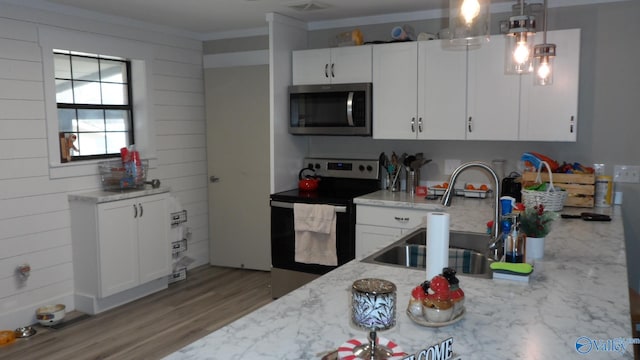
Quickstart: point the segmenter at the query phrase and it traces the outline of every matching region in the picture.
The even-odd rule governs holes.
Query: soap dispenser
[[[520,222],[519,215],[514,215],[512,218],[512,223],[509,235],[507,237],[505,240],[505,262],[516,263],[525,263],[526,234],[520,232]]]

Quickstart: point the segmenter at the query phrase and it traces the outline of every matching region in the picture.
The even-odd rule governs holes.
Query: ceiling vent
[[[311,1],[307,0],[308,1],[304,1],[300,2],[300,1],[288,4],[287,6],[297,11],[312,11],[325,9],[329,7],[329,5],[321,3],[315,1]]]

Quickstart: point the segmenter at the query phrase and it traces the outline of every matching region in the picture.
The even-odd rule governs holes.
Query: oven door
[[[307,273],[316,274],[325,274],[336,267],[316,264],[299,263],[295,261],[295,238],[293,204],[292,202],[277,201],[271,200],[271,247],[272,267],[275,268]],[[336,246],[338,261],[338,267],[355,258],[355,226],[350,226],[355,223],[355,217],[352,204],[348,205],[336,205]]]

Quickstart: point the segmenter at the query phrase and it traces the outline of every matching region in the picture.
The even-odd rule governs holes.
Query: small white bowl
[[[65,316],[65,310],[66,306],[63,304],[58,304],[54,305],[49,305],[41,307],[36,310],[36,317],[40,324],[44,326],[51,326],[56,324],[60,322]]]
[[[426,320],[431,323],[442,323],[447,322],[452,319],[454,311],[454,307],[452,306],[447,309],[440,309],[433,307],[423,306],[423,315]]]
[[[464,304],[465,300],[463,296],[460,300],[454,302],[454,312],[452,318],[455,318],[459,316],[463,312],[464,308]]]

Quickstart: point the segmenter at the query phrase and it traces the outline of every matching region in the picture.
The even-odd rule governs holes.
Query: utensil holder
[[[420,171],[418,170],[413,170],[407,169],[406,177],[405,182],[406,180],[406,184],[405,186],[406,192],[413,196],[414,195],[415,195],[416,188],[419,184]]]

